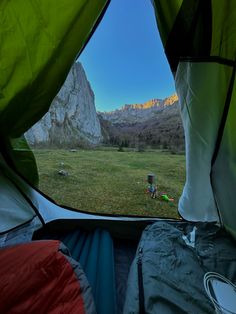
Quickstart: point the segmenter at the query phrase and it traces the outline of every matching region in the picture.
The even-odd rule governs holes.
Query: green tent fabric
[[[175,79],[177,92],[179,99],[186,140],[187,175],[186,182],[182,196],[179,202],[179,212],[185,219],[195,221],[218,221],[228,229],[236,237],[236,220],[235,216],[236,200],[234,194],[236,183],[236,136],[233,125],[235,120],[235,75],[236,43],[234,39],[236,34],[236,3],[232,0],[227,1],[207,0],[175,0],[171,1],[155,0],[153,4],[156,12],[157,22],[167,57]]]
[[[234,0],[225,1],[211,0],[172,0],[168,1],[162,0],[152,0],[156,12],[157,22],[167,57],[169,61],[172,71],[175,72],[180,61],[184,59],[199,61],[208,59],[208,62],[220,62],[233,66],[235,59],[235,23],[236,9]]]
[[[1,41],[0,50],[0,130],[2,138],[9,143],[11,138],[19,137],[45,114],[64,81],[76,57],[83,48],[95,26],[98,19],[105,8],[107,1],[85,0],[43,0],[33,1],[29,0],[11,1],[4,0],[0,2],[0,19],[1,23],[0,32]],[[11,156],[15,164],[30,182],[37,183],[37,171],[34,167],[34,176],[28,176],[24,171],[25,167],[19,156],[12,153]],[[24,160],[27,152],[25,149]],[[11,149],[15,149],[13,144]]]
[[[0,145],[2,146],[3,152],[7,153],[8,159],[13,169],[19,171],[29,182],[35,186],[38,186],[38,183],[39,179],[36,161],[34,155],[29,146],[24,136],[22,135],[21,137],[17,138],[6,138],[2,139],[2,142],[0,139]]]

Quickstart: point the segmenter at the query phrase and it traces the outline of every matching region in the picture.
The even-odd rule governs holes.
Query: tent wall
[[[212,170],[213,184],[216,196],[216,200],[220,209],[220,212],[223,223],[227,230],[229,230],[233,235],[236,239],[236,196],[235,192],[236,186],[236,133],[235,129],[236,107],[236,93],[235,82],[234,85],[227,119],[223,134],[222,135],[222,139],[218,155],[215,163]]]
[[[179,210],[184,219],[196,221],[220,221],[236,237],[236,199],[234,191],[236,184],[236,137],[233,127],[236,115],[235,108],[236,97],[234,85],[235,77],[236,43],[234,39],[236,34],[236,6],[234,0],[225,1],[209,0],[173,0],[169,1],[161,0],[153,0],[158,25],[167,57],[175,79],[177,92],[180,104],[186,139],[186,164],[187,172],[186,183],[179,204]]]
[[[37,217],[36,213],[24,197],[16,187],[3,173],[0,168],[0,214],[1,218],[0,225],[0,234],[3,234],[24,224],[33,221],[35,217]],[[42,226],[39,220],[38,222],[38,228]],[[32,232],[33,233],[34,229]]]

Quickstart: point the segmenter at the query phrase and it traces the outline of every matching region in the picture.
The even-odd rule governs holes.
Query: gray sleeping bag
[[[221,229],[210,223],[201,223],[193,224],[182,222],[176,223],[161,221],[148,226],[143,233],[137,251],[136,255],[131,267],[128,280],[126,299],[124,309],[124,314],[138,313],[185,314],[200,314],[215,313],[213,305],[206,294],[204,289],[203,280],[204,274],[209,271],[218,272],[233,282],[236,283],[236,250],[235,241]]]

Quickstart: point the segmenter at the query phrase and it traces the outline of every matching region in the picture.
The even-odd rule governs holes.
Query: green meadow
[[[185,156],[171,153],[159,150],[153,150],[142,152],[131,150],[119,152],[114,148],[102,148],[94,150],[85,150],[81,149],[72,151],[68,150],[58,150],[38,149],[34,151],[37,162],[40,180],[40,190],[52,198],[59,204],[68,206],[84,211],[115,214],[136,215],[166,217],[177,217],[178,200],[182,192],[185,180]],[[158,192],[166,192],[168,196],[174,198],[174,202],[169,202],[163,201],[159,195],[156,199],[152,199],[146,191],[147,185],[147,175],[154,172],[157,180]],[[59,170],[64,170],[69,175],[63,176],[58,174]]]

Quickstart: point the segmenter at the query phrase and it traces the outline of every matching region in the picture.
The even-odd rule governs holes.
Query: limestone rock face
[[[52,103],[49,110],[43,118],[39,121],[29,130],[25,134],[26,138],[30,144],[37,145],[73,146],[86,145],[95,145],[101,142],[102,138],[100,123],[96,111],[94,100],[94,94],[88,81],[84,69],[80,63],[75,63],[70,71],[64,84]]]

